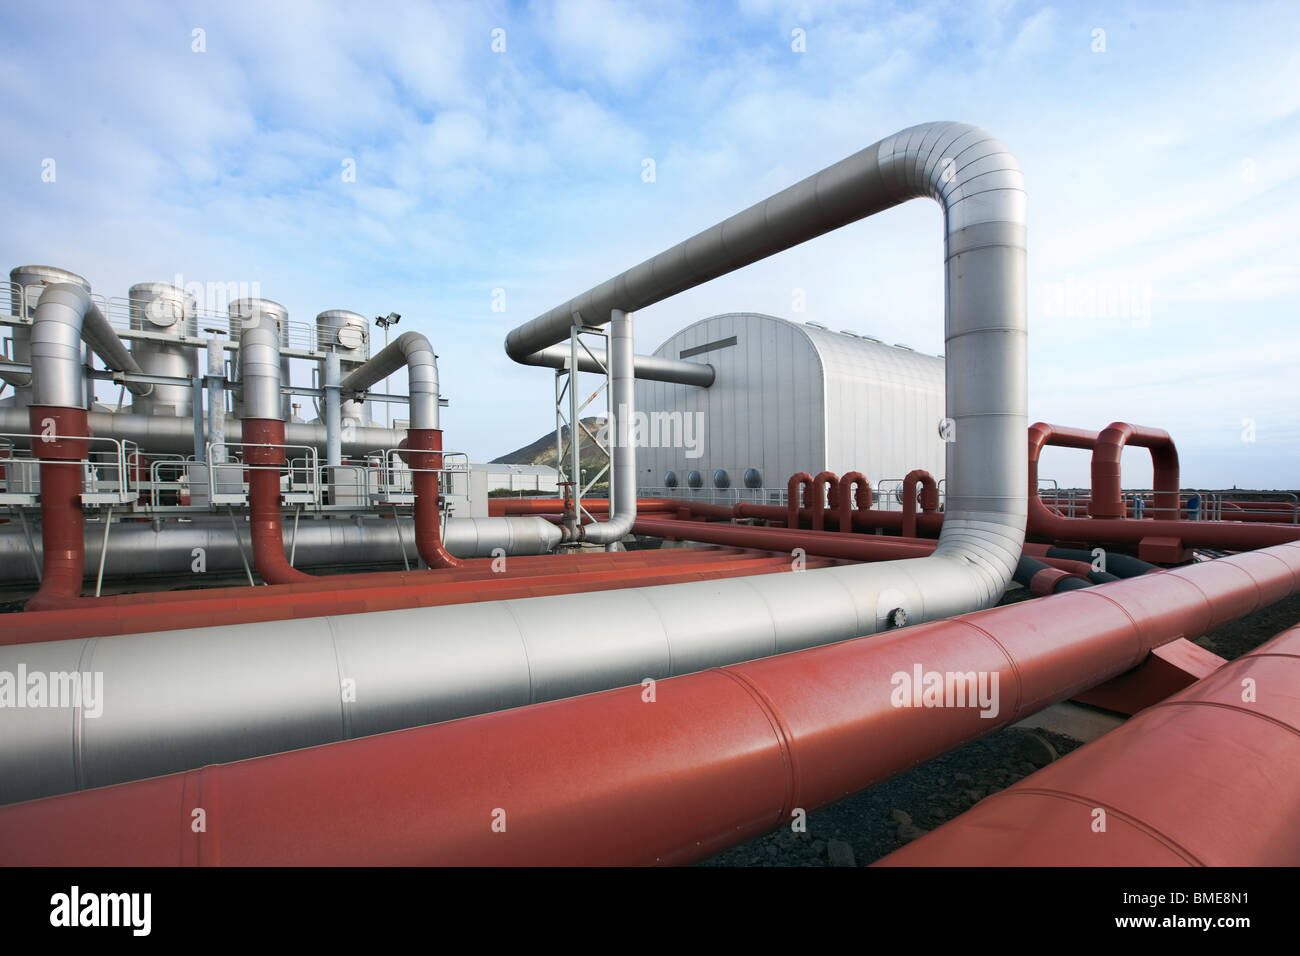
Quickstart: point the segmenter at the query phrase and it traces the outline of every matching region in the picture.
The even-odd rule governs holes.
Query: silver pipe
[[[32,370],[32,404],[71,408],[84,408],[85,378],[80,347],[83,339],[111,370],[138,373],[142,371],[86,291],[79,286],[69,283],[55,283],[46,287],[38,302],[31,329],[30,347]],[[126,387],[135,395],[148,395],[154,386],[140,383],[127,383]]]
[[[323,418],[327,436],[326,465],[333,468],[342,464],[342,427],[340,405],[340,361],[337,353],[331,352],[325,357],[323,378],[324,396]]]
[[[242,316],[239,344],[239,378],[237,387],[245,419],[284,420],[281,400],[280,333],[275,318],[256,305],[258,300],[244,300],[252,303]]]
[[[437,357],[426,337],[419,332],[409,331],[401,335],[382,350],[343,379],[341,387],[346,392],[359,393],[405,366],[408,370],[410,411],[410,427],[420,429],[439,429],[439,389]]]
[[[202,380],[196,369],[192,379],[191,391],[194,396],[190,403],[190,409],[193,431],[193,448],[195,461],[202,463],[206,461],[206,451],[204,419],[202,405]],[[195,357],[197,365],[198,356],[196,352]]]
[[[250,319],[265,324],[274,325],[278,335],[277,353],[280,370],[279,381],[285,385],[291,384],[291,358],[278,350],[289,346],[288,312],[285,306],[272,300],[261,298],[247,298],[232,301],[227,309],[232,337],[241,339],[243,329]],[[290,422],[292,418],[292,395],[282,393],[279,397],[280,410],[278,414],[270,417]],[[237,412],[242,415],[247,413],[237,406]],[[242,377],[237,367],[236,380]]]
[[[215,332],[207,342],[207,392],[208,398],[207,441],[220,445],[225,442],[225,361],[224,357],[225,337]],[[213,461],[219,463],[226,461],[226,448],[218,447],[212,450]]]
[[[0,650],[0,670],[91,670],[103,674],[105,703],[99,719],[74,721],[55,708],[0,708],[0,783],[6,800],[95,786],[627,685],[856,637],[899,625],[943,618],[995,604],[1009,581],[1021,551],[1026,510],[1026,372],[1025,199],[1022,175],[1005,146],[979,129],[937,122],[893,135],[565,305],[511,333],[511,356],[530,355],[567,337],[574,311],[603,324],[617,308],[628,312],[861,217],[923,195],[941,202],[946,220],[946,306],[948,501],[942,536],[933,557],[609,591],[16,646]],[[340,709],[340,674],[366,691]],[[585,621],[613,622],[608,632],[593,640]]]
[[[708,388],[715,382],[716,371],[711,365],[649,355],[634,355],[635,376],[637,380],[656,381]],[[544,349],[518,360],[520,364],[557,369],[566,369],[571,364],[569,348],[563,344]],[[603,372],[608,360],[602,349],[593,348],[594,359],[584,351],[579,356],[579,370],[585,372]]]
[[[83,287],[88,294],[91,290],[89,282],[78,274],[56,267],[37,265],[15,267],[10,273],[10,313],[27,323],[10,327],[12,357],[15,362],[30,365],[30,322],[44,287],[52,283],[70,283]],[[24,409],[30,404],[32,372],[5,372],[1,377],[13,385],[15,394],[12,407]],[[28,425],[24,412],[24,422],[20,431],[27,431]]]
[[[636,479],[636,449],[634,440],[635,388],[633,335],[631,315],[615,309],[610,319],[610,399],[611,419],[609,431],[611,480],[611,511],[607,521],[578,526],[579,539],[594,544],[612,545],[630,533],[637,514]],[[573,436],[574,448],[578,444]]]
[[[242,573],[243,567],[239,546],[226,515],[203,513],[188,518],[162,517],[149,522],[118,521],[113,530],[104,564],[104,580],[129,580],[150,577],[185,576],[201,582],[202,576],[193,570],[197,549],[202,549],[205,574]],[[358,567],[401,562],[401,552],[395,520],[373,517],[357,521],[347,516],[302,519],[296,535],[295,568]],[[443,523],[443,544],[458,558],[492,557],[497,550],[507,556],[547,554],[560,541],[559,527],[537,515],[484,518],[450,518]],[[0,525],[0,581],[37,585],[42,549],[37,535],[29,544],[22,525]],[[89,523],[84,529],[86,569],[94,569],[100,561],[103,536]],[[409,542],[415,537],[411,516],[399,516],[401,538]],[[87,581],[94,579],[93,570],[87,570]]]

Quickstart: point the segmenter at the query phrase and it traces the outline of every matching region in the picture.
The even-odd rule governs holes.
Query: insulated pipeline
[[[1300,866],[1300,724],[1300,627],[1294,627],[1247,655],[1227,663],[1210,676],[1142,712],[1117,729],[980,803],[964,814],[879,861],[891,866]],[[1243,687],[1257,689],[1247,703]]]
[[[901,632],[707,671],[657,683],[652,704],[641,685],[541,705],[0,808],[0,863],[12,865],[396,865],[613,865],[693,862],[789,822],[796,811],[813,811],[940,753],[1011,723],[1134,668],[1158,645],[1196,635],[1295,593],[1300,584],[1300,546],[1283,546],[939,621]],[[910,703],[916,671],[980,675],[978,687],[997,691],[939,708]],[[207,828],[199,834],[188,824],[197,805],[207,809]],[[496,807],[506,815],[504,832],[489,826]],[[581,812],[575,812],[574,781],[582,781]]]

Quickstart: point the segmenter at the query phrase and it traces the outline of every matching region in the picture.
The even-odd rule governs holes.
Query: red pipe
[[[308,582],[312,577],[292,567],[286,559],[281,525],[281,507],[280,472],[285,463],[284,422],[272,419],[242,419],[243,458],[246,465],[245,475],[249,488],[250,535],[255,569],[265,582],[269,585]]]
[[[887,560],[928,556],[938,543],[927,539],[904,539],[859,535],[846,535],[835,532],[709,523],[697,523],[638,517],[633,526],[633,533],[659,537],[791,553],[797,547],[808,553],[856,561]]]
[[[759,552],[745,552],[698,559],[647,563],[641,567],[613,567],[576,574],[569,572],[512,576],[491,573],[476,581],[448,581],[441,575],[427,577],[424,585],[405,584],[330,592],[280,591],[271,594],[272,588],[240,589],[237,597],[202,595],[186,601],[148,603],[134,606],[78,607],[11,616],[0,639],[0,645],[34,643],[123,634],[407,608],[439,606],[493,600],[626,588],[788,570],[790,558]],[[809,568],[835,563],[834,559],[810,557]]]
[[[32,452],[40,461],[40,503],[42,522],[42,576],[38,591],[24,604],[27,610],[37,611],[69,606],[78,600],[81,590],[85,564],[82,494],[83,482],[82,461],[88,457],[89,435],[88,415],[85,409],[35,405],[28,407],[31,433],[40,437],[32,439]]]
[[[1061,541],[1139,543],[1148,538],[1168,538],[1189,547],[1211,547],[1232,550],[1251,550],[1300,539],[1300,526],[1280,524],[1254,524],[1157,519],[1093,518],[1064,518],[1048,509],[1037,494],[1038,460],[1042,448],[1048,444],[1084,447],[1078,441],[1086,441],[1091,433],[1076,429],[1064,429],[1044,423],[1037,423],[1029,427],[1028,508],[1028,532]]]
[[[868,531],[877,527],[901,532],[903,517],[902,512],[866,509],[857,509],[852,512],[852,525],[854,529]],[[790,513],[788,506],[755,504],[748,502],[739,502],[732,508],[736,518],[755,518],[789,523]],[[941,529],[943,517],[941,513],[920,513],[917,518],[919,532],[937,535]],[[812,524],[814,511],[806,506],[798,510],[798,520]],[[839,510],[825,513],[824,519],[835,522],[837,529],[841,527]]]
[[[930,473],[921,469],[916,469],[909,472],[904,478],[902,488],[903,505],[902,536],[907,537],[917,537],[917,512],[918,485],[920,486],[921,506],[927,512],[935,512],[938,508],[938,493],[936,481]]]
[[[1089,515],[1100,518],[1121,518],[1125,516],[1121,479],[1121,455],[1126,444],[1150,449],[1153,463],[1153,519],[1177,520],[1180,516],[1179,481],[1179,463],[1176,448],[1168,433],[1159,429],[1114,422],[1101,432],[1096,441],[1091,460],[1092,495],[1089,505]]]
[[[1290,595],[1300,587],[1300,546],[1286,545],[850,641],[658,681],[651,701],[642,685],[0,807],[0,863],[8,865],[607,865],[693,862],[770,830],[918,763],[1119,675],[1140,664],[1154,646],[1197,634]],[[988,688],[997,680],[996,715],[990,706],[911,707],[899,695],[916,670],[983,674]],[[197,808],[206,811],[202,833],[191,826]]]
[[[1208,677],[1145,710],[1120,727],[1005,790],[988,797],[968,812],[879,861],[882,866],[1171,866],[1300,866],[1300,709],[1294,689],[1300,685],[1300,627],[1292,627],[1255,651],[1226,664]],[[1258,696],[1244,704],[1244,687],[1256,687]]]
[[[812,507],[812,528],[816,531],[824,530],[826,513],[828,509],[833,511],[837,509],[839,482],[838,476],[829,471],[823,471],[813,478],[812,489],[812,501],[804,502]]]
[[[638,518],[633,527],[634,533],[666,538],[790,553],[798,547],[808,554],[859,562],[924,557],[932,554],[938,543],[934,539],[888,537],[857,535],[847,537],[836,532],[819,532],[797,529],[745,526],[712,523],[702,524],[670,519]],[[1048,556],[1048,545],[1026,543],[1022,551],[1068,576],[1087,578],[1093,567],[1088,563]],[[1054,585],[1061,575],[1052,575]]]
[[[700,557],[705,560],[715,555],[738,552],[736,548],[717,550],[698,548],[667,551],[648,550],[640,551],[554,554],[510,557],[503,568],[494,558],[468,559],[461,567],[432,576],[423,570],[313,576],[306,582],[257,588],[254,594],[245,586],[193,590],[137,593],[83,599],[75,606],[87,608],[215,599],[256,600],[287,594],[323,593],[347,590],[360,590],[401,585],[427,587],[436,583],[485,580],[541,574],[568,573],[572,574],[623,567],[639,567],[672,561],[679,562]]]
[[[442,432],[438,429],[413,429],[408,429],[407,444],[415,498],[413,519],[417,552],[430,569],[461,567],[464,563],[446,551],[441,539],[441,523],[439,511],[440,479],[439,471],[442,467]]]
[[[853,510],[869,511],[872,504],[872,491],[869,481],[860,471],[847,472],[840,480],[839,491],[837,529],[843,533],[851,533],[853,529]]]
[[[285,464],[284,421],[270,419],[243,419],[244,462],[251,467],[244,469],[249,485],[250,534],[255,568],[267,585],[312,583],[314,577],[292,567],[285,556],[281,519],[280,471]],[[415,495],[414,521],[417,552],[431,569],[459,567],[462,563],[446,551],[441,541],[439,507],[439,475],[435,469],[441,469],[441,431],[434,429],[410,429],[404,443],[408,450],[405,457],[412,462],[412,478]],[[361,575],[365,584],[371,583],[368,576]],[[333,578],[335,588],[342,583]]]
[[[805,505],[809,504],[809,491],[813,482],[812,476],[805,472],[794,473],[788,480],[787,487],[787,503],[785,511],[786,527],[793,529],[799,527],[799,512],[801,496]],[[737,513],[734,508],[733,514]]]

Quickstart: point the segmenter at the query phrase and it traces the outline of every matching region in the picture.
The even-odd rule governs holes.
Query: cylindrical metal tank
[[[90,293],[91,286],[85,278],[75,273],[56,267],[40,265],[29,265],[13,268],[10,273],[10,312],[30,323],[41,294],[46,285],[57,283],[69,283],[78,285]],[[30,363],[30,324],[10,327],[12,342],[12,357],[15,362]],[[11,406],[23,410],[30,404],[31,396],[30,378],[23,376],[26,381],[20,384],[19,377],[9,379],[15,390],[15,399]]]
[[[287,348],[289,344],[288,311],[286,307],[271,300],[260,298],[246,298],[232,301],[228,307],[231,341],[238,344],[243,321],[255,311],[259,311],[264,315],[274,318],[278,326],[280,347]],[[284,421],[290,421],[292,414],[292,397],[286,394],[281,396],[281,414]],[[281,369],[281,385],[290,384],[290,372],[291,360],[282,354],[280,363]],[[238,417],[243,417],[242,408],[237,408]]]
[[[143,331],[166,336],[175,342],[134,340],[131,345],[132,354],[145,373],[190,378],[196,371],[194,349],[178,341],[185,336],[197,334],[196,303],[194,296],[175,286],[160,282],[133,284],[128,293],[130,328],[134,331]],[[133,410],[142,414],[187,417],[192,416],[193,392],[189,386],[175,385],[155,385],[150,395],[134,397]]]
[[[339,356],[341,376],[345,377],[370,357],[370,337],[368,324],[364,315],[348,310],[334,309],[321,312],[316,318],[317,334],[317,351],[332,352]],[[340,417],[345,428],[350,423],[354,426],[369,426],[372,420],[369,403],[344,400],[340,404]],[[325,381],[324,364],[322,360],[321,367],[321,382]]]

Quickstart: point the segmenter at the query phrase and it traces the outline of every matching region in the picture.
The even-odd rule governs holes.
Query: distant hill
[[[531,443],[512,452],[493,459],[491,463],[556,466],[555,431],[550,431]],[[606,464],[608,459],[596,446],[587,433],[580,432],[581,440],[581,464],[583,468],[594,467],[598,469]],[[605,424],[605,419],[602,415],[581,419],[588,431],[595,435]],[[564,445],[568,447],[568,428],[563,431]]]

